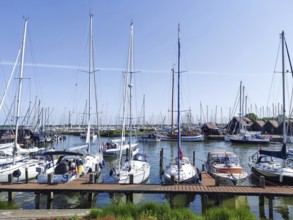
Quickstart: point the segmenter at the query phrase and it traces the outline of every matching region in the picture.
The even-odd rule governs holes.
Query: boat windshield
[[[212,155],[211,156],[211,160],[210,158],[211,163],[228,163],[226,162],[237,164],[239,163],[239,158],[234,154],[214,154]]]

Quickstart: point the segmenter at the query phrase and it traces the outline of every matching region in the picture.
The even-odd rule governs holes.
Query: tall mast
[[[178,136],[178,158],[177,162],[178,170],[178,183],[180,180],[180,160],[181,142],[181,134],[180,111],[180,24],[178,24],[178,83],[178,98],[177,96],[178,102],[178,112],[177,116]]]
[[[92,32],[92,19],[93,15],[94,14],[90,13],[90,34],[89,51],[89,73],[88,88],[89,86],[88,95],[88,100],[89,98],[88,105],[88,127],[87,131],[86,142],[88,144],[88,148],[87,150],[89,154],[90,152],[90,136],[91,130],[90,132],[91,124],[91,97],[90,93],[91,89],[91,75],[93,72],[92,68],[93,58],[93,54],[92,43],[93,39]]]
[[[286,129],[286,123],[285,125],[286,120],[286,116],[285,99],[285,47],[284,49],[285,43],[285,39],[284,32],[283,30],[281,34],[282,42],[282,81],[283,97],[283,141],[284,145],[286,142],[286,138],[287,134]]]
[[[174,67],[173,65],[172,72],[172,93],[171,108],[171,131],[173,134],[174,124],[174,116],[173,118],[174,114],[174,75],[175,69],[174,71]]]
[[[129,127],[130,131],[129,136],[129,160],[131,160],[131,153],[132,155],[131,148],[132,128],[132,86],[133,88],[132,80],[132,76],[134,72],[133,71],[133,38],[133,22],[131,22],[130,27],[130,44],[128,54],[128,65],[129,81],[129,86],[128,84],[129,90],[129,110],[130,114],[129,112],[130,119],[129,117]]]
[[[18,133],[19,121],[20,113],[21,95],[22,88],[23,72],[24,60],[25,50],[26,34],[27,30],[27,26],[28,20],[26,19],[25,18],[24,31],[22,43],[22,52],[21,57],[20,72],[19,83],[18,92],[17,105],[17,109],[15,131],[15,141],[13,153],[14,158],[13,159],[13,163],[15,163],[15,159],[17,146]]]

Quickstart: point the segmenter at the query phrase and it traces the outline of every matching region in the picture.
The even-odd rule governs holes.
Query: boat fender
[[[68,178],[68,174],[64,174],[63,177],[62,182],[67,182],[69,177]]]
[[[20,177],[21,173],[21,172],[18,168],[18,170],[13,171],[13,177]]]
[[[113,174],[113,169],[111,169],[109,173],[110,178]]]
[[[101,170],[102,168],[102,163],[99,163],[99,166]]]
[[[131,170],[131,167],[129,167],[128,172],[132,171]]]
[[[102,165],[105,166],[105,160],[102,160]]]
[[[161,175],[164,175],[164,170],[162,170],[161,173]]]
[[[92,172],[92,168],[89,168],[88,173],[91,173]]]

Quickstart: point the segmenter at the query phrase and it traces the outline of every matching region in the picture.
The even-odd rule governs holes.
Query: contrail
[[[265,75],[267,75],[267,73],[262,73],[258,72],[258,73],[233,72],[221,72],[201,71],[188,70],[183,72],[186,74],[195,75],[204,75],[209,76],[207,75],[218,76],[234,76],[259,77]],[[50,68],[57,69],[63,69],[74,70],[87,71],[89,67],[85,66],[78,66],[67,65],[49,64],[38,64],[26,63],[25,66],[30,67]],[[161,70],[141,69],[137,69],[137,72],[147,73],[166,74],[171,73],[171,70]],[[118,68],[102,67],[98,67],[97,70],[104,71],[114,71],[121,72],[126,71],[122,68]],[[14,63],[6,61],[0,63],[3,65],[9,66],[13,66],[15,64]]]

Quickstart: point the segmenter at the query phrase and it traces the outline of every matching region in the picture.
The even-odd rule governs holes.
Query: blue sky
[[[87,74],[79,70],[87,70],[88,58],[89,13],[93,12],[93,27],[95,59],[95,67],[101,71],[96,73],[98,89],[99,109],[103,123],[115,123],[121,111],[122,99],[122,71],[126,67],[129,39],[130,21],[134,21],[134,37],[135,69],[140,72],[135,74],[134,87],[134,110],[136,117],[141,116],[143,93],[146,98],[146,120],[150,123],[160,123],[165,116],[169,120],[171,100],[171,68],[177,61],[177,24],[181,24],[181,69],[185,71],[182,75],[182,109],[190,109],[195,118],[200,116],[200,101],[205,111],[208,105],[209,119],[216,111],[219,123],[222,109],[223,117],[228,118],[229,110],[234,105],[240,81],[244,84],[249,106],[265,107],[280,102],[280,74],[274,74],[276,58],[280,40],[279,35],[284,29],[289,49],[293,47],[293,2],[289,0],[276,1],[270,0],[247,0],[243,1],[227,0],[209,0],[205,1],[193,0],[176,1],[160,0],[137,1],[131,0],[116,1],[84,0],[52,0],[48,1],[32,0],[1,0],[0,5],[0,91],[1,97],[22,40],[24,21],[23,16],[29,18],[24,75],[28,80],[24,80],[22,116],[24,116],[29,102],[35,102],[35,97],[41,100],[41,106],[52,111],[50,122],[55,124],[68,122],[68,111],[72,112],[72,123],[78,122],[87,98]],[[0,114],[0,121],[3,122],[15,94],[16,81],[14,78],[3,109]],[[277,81],[272,87],[272,79]]]

